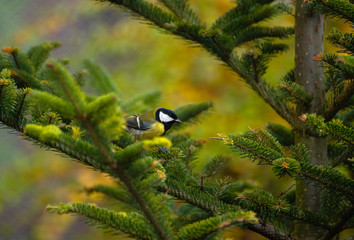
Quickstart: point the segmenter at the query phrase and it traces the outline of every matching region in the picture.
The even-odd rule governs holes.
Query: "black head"
[[[156,121],[161,122],[165,127],[165,132],[169,130],[172,126],[173,124],[177,122],[181,123],[181,120],[179,120],[176,114],[171,110],[164,108],[160,108],[156,110],[155,117]]]

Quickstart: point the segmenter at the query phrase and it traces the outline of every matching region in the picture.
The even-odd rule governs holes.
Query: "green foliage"
[[[269,133],[272,134],[273,138],[274,136],[278,142],[283,146],[289,146],[294,144],[294,135],[289,129],[282,125],[278,124],[271,123],[267,123],[267,126],[266,126]]]
[[[170,0],[158,0],[162,3],[168,8],[178,17],[186,21],[187,23],[195,25],[201,25],[201,22],[197,15],[195,14],[193,10],[190,9],[188,2],[188,0],[180,0],[176,1]]]
[[[205,166],[203,170],[203,175],[205,175],[205,177],[210,177],[217,174],[219,172],[226,168],[229,165],[230,159],[229,157],[221,155],[219,155],[214,157],[205,165]]]
[[[326,54],[321,58],[324,63],[328,64],[330,68],[327,70],[327,74],[330,75],[336,75],[337,81],[353,80],[354,78],[354,66],[344,63],[344,60],[338,56],[334,54]]]
[[[291,151],[290,153],[292,158],[297,160],[299,162],[303,162],[308,163],[310,160],[310,154],[305,144],[299,143],[298,144],[291,146]]]
[[[132,208],[131,206],[134,202],[132,197],[128,191],[122,187],[116,186],[109,186],[103,185],[99,184],[101,185],[96,185],[91,187],[87,187],[82,190],[89,194],[96,192],[101,193],[118,201],[122,204],[127,208]],[[136,205],[136,203],[134,207],[138,207]]]
[[[58,127],[54,125],[48,125],[44,127],[39,125],[31,124],[27,124],[25,129],[24,132],[26,134],[34,138],[38,139],[42,142],[45,142],[54,141],[60,138],[60,136],[62,133]]]
[[[181,240],[184,239],[196,239],[205,238],[209,234],[214,232],[228,227],[234,225],[242,226],[244,221],[255,221],[256,219],[252,213],[247,216],[244,214],[237,213],[229,213],[224,215],[218,216],[204,220],[188,225],[185,227],[181,228],[178,234],[177,239]]]
[[[235,33],[239,32],[248,27],[254,24],[271,18],[278,14],[279,14],[279,10],[270,4],[262,5],[262,3],[256,3],[256,5],[250,8],[245,6],[248,4],[243,2],[237,4],[237,6],[230,10],[220,18],[216,20],[212,27],[213,30],[219,29],[224,32],[228,33],[231,32]],[[243,9],[248,8],[247,11]]]
[[[0,81],[0,92],[1,96],[0,103],[0,111],[2,116],[6,118],[6,114],[10,112],[14,109],[16,102],[16,87],[13,81],[10,77],[11,74],[9,70],[3,69],[0,73],[1,78]]]
[[[312,115],[307,115],[306,123],[308,124],[317,132],[322,136],[326,135],[330,135],[334,137],[334,138],[347,144],[350,146],[354,146],[354,130],[350,127],[344,125],[342,121],[338,119],[334,119],[329,122],[324,122],[324,119],[321,117],[317,117],[316,114],[310,114]]]
[[[279,92],[280,91],[279,95],[286,101],[299,105],[303,105],[305,106],[309,104],[311,102],[312,98],[309,94],[306,93],[303,87],[292,81],[290,81],[285,78],[280,86]]]
[[[289,176],[293,176],[299,171],[300,167],[299,163],[295,160],[291,158],[281,158],[274,161],[273,161],[272,165],[273,165],[272,169],[275,175],[279,177],[284,177],[287,173]]]
[[[4,48],[0,56],[0,119],[2,123],[25,134],[27,138],[42,146],[53,149],[95,169],[108,174],[118,182],[116,186],[99,185],[86,189],[87,192],[100,192],[117,200],[126,206],[129,212],[116,212],[81,203],[48,205],[47,211],[62,214],[79,214],[105,226],[139,239],[212,239],[223,229],[232,226],[247,228],[274,239],[290,239],[294,220],[319,227],[337,234],[346,227],[335,228],[344,221],[337,210],[317,213],[301,209],[294,205],[294,191],[286,193],[290,188],[277,197],[271,193],[257,189],[252,192],[244,192],[245,189],[255,189],[254,184],[234,180],[230,177],[219,178],[218,173],[227,166],[229,158],[222,155],[212,157],[201,173],[195,172],[194,165],[203,142],[191,138],[187,135],[175,134],[162,138],[135,142],[124,130],[124,119],[126,115],[144,112],[155,108],[162,94],[156,91],[146,92],[126,100],[118,98],[119,92],[111,77],[103,67],[91,60],[85,62],[89,79],[99,96],[88,95],[82,89],[83,82],[80,75],[73,76],[62,61],[52,60],[44,64],[51,50],[58,47],[59,43],[45,43],[30,49],[27,53],[17,48]],[[339,110],[352,105],[353,83],[353,68],[352,57],[340,57],[332,55],[315,56],[314,60],[325,63],[327,99],[332,94],[332,100],[323,106],[318,119],[316,115],[303,115],[298,119],[292,105],[310,106],[312,98],[303,88],[295,83],[294,69],[286,74],[279,89],[272,87],[264,78],[271,58],[288,49],[287,45],[273,40],[288,38],[294,33],[293,27],[265,26],[264,22],[284,12],[292,13],[291,8],[283,4],[277,4],[272,0],[239,0],[234,8],[224,14],[209,27],[203,23],[185,0],[159,0],[165,8],[144,0],[100,0],[118,5],[166,32],[179,36],[204,48],[233,70],[296,130],[322,137],[329,135],[338,140],[332,150],[345,145],[351,152],[354,141],[353,131],[348,121],[331,120]],[[278,125],[269,125],[270,132],[260,129],[252,130],[242,135],[230,135],[220,134],[217,138],[243,155],[262,164],[271,166],[275,175],[281,177],[287,174],[296,179],[305,179],[323,187],[328,193],[323,202],[326,208],[335,202],[340,202],[340,210],[352,207],[354,187],[352,180],[340,172],[328,166],[317,166],[310,164],[310,150],[303,144],[294,144],[294,136],[291,131]],[[315,1],[311,5],[325,12],[352,22],[353,3],[343,0]],[[208,111],[212,105],[209,101],[180,107],[174,110],[183,122],[195,122],[198,116]],[[333,32],[328,39],[348,53],[352,52],[352,35]],[[282,144],[290,147],[290,154],[283,148]],[[349,111],[343,113],[350,117]]]
[[[332,29],[329,35],[326,37],[328,41],[329,41],[333,44],[342,49],[341,51],[342,51],[349,54],[351,53],[352,55],[354,52],[354,38],[353,33],[342,33],[338,30],[334,29]]]
[[[240,205],[258,213],[261,219],[272,222],[282,216],[283,221],[288,221],[288,218],[305,222],[326,228],[328,228],[328,220],[326,217],[306,211],[297,209],[292,205],[289,204],[285,199],[277,198],[270,193],[260,190],[256,190],[252,192],[247,192],[240,195],[236,200]],[[287,228],[291,227],[291,222],[288,222]]]
[[[107,71],[103,66],[97,63],[92,59],[89,59],[84,62],[86,68],[89,73],[89,77],[91,84],[91,85],[95,87],[99,94],[105,94],[112,93],[112,92],[118,95],[119,95],[119,92],[115,84],[112,80],[112,78]]]
[[[175,197],[200,208],[213,215],[218,215],[223,214],[229,212],[240,212],[240,210],[236,205],[227,204],[208,193],[206,193],[199,189],[195,187],[188,186],[184,184],[180,184],[180,183],[172,179],[168,178],[166,182],[168,186],[161,186],[160,188],[164,190],[169,188],[169,194]]]
[[[111,187],[100,185],[87,189],[86,192],[100,192],[116,199],[129,208],[131,213],[117,213],[90,205],[80,204],[62,204],[48,207],[48,210],[59,213],[78,213],[106,226],[122,231],[140,239],[156,239],[160,237],[166,239],[173,237],[173,227],[172,210],[168,201],[163,201],[164,195],[156,192],[156,188],[161,187],[166,180],[166,170],[157,158],[152,156],[156,146],[171,147],[171,141],[165,138],[159,138],[134,143],[130,142],[123,148],[115,144],[125,138],[126,133],[123,129],[124,121],[117,97],[114,93],[107,93],[107,87],[112,81],[100,66],[91,62],[89,66],[92,80],[98,79],[97,91],[106,94],[98,97],[87,96],[76,80],[58,60],[52,60],[43,65],[48,51],[56,46],[44,44],[30,50],[32,56],[39,56],[33,58],[34,64],[27,55],[18,49],[10,49],[8,54],[17,53],[9,57],[20,58],[18,69],[23,64],[25,69],[34,76],[37,69],[39,79],[45,76],[45,81],[37,80],[45,85],[28,84],[33,88],[27,88],[26,81],[20,82],[21,78],[13,80],[13,70],[1,69],[0,94],[1,113],[0,118],[3,123],[24,133],[28,139],[40,145],[60,152],[120,180],[119,185],[115,187]],[[209,102],[180,107],[178,111],[186,122],[193,119],[210,108],[211,104]],[[139,101],[147,107],[156,100],[155,96],[159,97],[159,93],[149,97],[138,97],[132,102],[125,101],[125,107],[130,108]]]
[[[215,139],[221,140],[227,145],[231,147],[232,149],[239,150],[241,154],[250,158],[253,160],[258,160],[260,164],[271,164],[275,160],[279,158],[284,158],[285,154],[283,149],[279,142],[268,132],[260,129],[255,129],[257,130],[252,130],[248,133],[243,136],[235,136],[231,135],[230,137],[226,137],[226,135],[220,135]]]
[[[353,23],[354,21],[354,7],[353,3],[347,0],[314,0],[312,4],[316,7],[315,8],[324,13],[341,19],[344,19]]]
[[[213,105],[212,104],[210,101],[205,101],[207,102],[203,102],[195,104],[190,104],[183,106],[180,107],[174,110],[174,111],[182,122],[182,123],[186,122],[187,123],[191,123],[196,122],[198,116],[203,115],[201,114],[206,114]],[[178,126],[177,126],[173,128],[178,128]]]
[[[101,208],[99,208],[93,204],[73,203],[58,203],[60,204],[50,205],[46,207],[47,211],[54,213],[61,214],[78,214],[82,215],[99,223],[111,227],[112,229],[119,230],[132,236],[136,236],[140,239],[157,239],[156,235],[153,231],[149,224],[143,216],[137,213],[116,212]]]
[[[133,97],[128,100],[123,102],[122,105],[122,109],[126,112],[130,114],[134,114],[141,113],[145,112],[156,106],[156,104],[160,101],[161,97],[161,92],[154,90],[156,91],[147,91],[139,95]]]
[[[57,42],[45,42],[37,46],[35,46],[30,48],[27,53],[28,57],[33,65],[34,69],[34,70],[38,71],[43,64],[48,58],[50,54],[50,51],[60,46],[61,44]]]
[[[302,173],[300,175],[306,178],[312,179],[321,184],[325,187],[330,188],[338,192],[352,200],[354,196],[354,181],[350,179],[346,176],[338,171],[330,167],[326,166],[317,166],[309,164],[304,162],[305,163],[300,163]]]

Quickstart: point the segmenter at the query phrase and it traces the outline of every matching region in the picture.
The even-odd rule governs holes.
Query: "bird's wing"
[[[149,114],[144,114],[140,115],[135,115],[131,116],[126,119],[126,123],[127,127],[136,129],[141,130],[145,130],[149,129],[151,125],[155,122],[154,118],[149,117],[148,118]]]

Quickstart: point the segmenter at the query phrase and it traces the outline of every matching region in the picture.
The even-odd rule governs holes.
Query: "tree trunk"
[[[296,112],[300,115],[304,113],[318,113],[325,102],[325,83],[323,70],[319,62],[314,60],[314,57],[323,53],[324,16],[315,11],[307,14],[306,0],[296,0],[295,25],[295,76],[296,82],[305,88],[305,91],[313,97],[312,103],[305,107],[298,107]],[[310,163],[316,165],[324,165],[328,164],[327,153],[327,139],[323,137],[318,137],[310,136],[302,129],[295,129],[295,143],[304,143],[310,151]],[[308,210],[314,212],[320,212],[321,208],[321,189],[308,181],[301,181],[296,182],[296,201],[299,208]],[[297,223],[295,227],[295,237],[302,240],[317,239],[324,233],[322,229],[311,225],[301,223]]]

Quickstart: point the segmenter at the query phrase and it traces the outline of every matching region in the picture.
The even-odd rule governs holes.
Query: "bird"
[[[183,123],[172,110],[164,108],[159,108],[155,111],[150,111],[145,113],[133,115],[126,118],[126,128],[134,138],[138,140],[151,139],[155,137],[161,136],[165,135],[168,130],[176,123]]]

